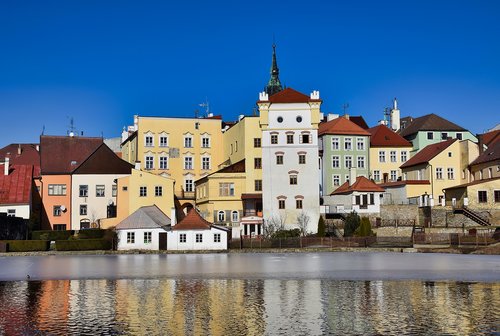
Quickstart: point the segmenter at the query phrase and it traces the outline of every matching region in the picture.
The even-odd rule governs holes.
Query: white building
[[[225,228],[214,226],[200,216],[194,208],[189,211],[186,217],[173,226],[171,231],[168,234],[168,250],[227,250],[228,246],[228,238],[229,230]]]
[[[318,91],[313,91],[309,97],[290,88],[288,88],[269,97],[266,93],[261,93],[258,102],[262,134],[263,216],[265,221],[273,221],[285,224],[286,229],[297,227],[297,217],[303,212],[309,220],[307,227],[307,232],[316,232],[319,215],[319,192],[318,141],[318,125],[320,121],[320,108],[321,102]]]
[[[154,205],[152,206],[143,206],[119,223],[116,227],[118,238],[118,250],[165,250],[167,246],[167,233],[170,229],[171,219],[166,215],[157,207]]]

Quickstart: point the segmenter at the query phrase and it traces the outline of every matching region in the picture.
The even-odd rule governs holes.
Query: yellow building
[[[101,228],[107,228],[115,226],[124,219],[141,207],[155,205],[175,223],[174,190],[174,179],[156,175],[152,173],[135,169],[133,168],[130,176],[117,179],[117,217],[102,219],[100,223]]]
[[[219,166],[224,160],[222,146],[222,122],[220,117],[196,118],[143,117],[142,117],[143,116],[134,116],[134,126],[130,127],[133,131],[122,143],[122,154],[124,159],[131,163],[136,164],[136,168],[174,179],[175,183],[175,195],[184,203],[189,202],[194,203],[194,181],[207,175],[217,170]]]

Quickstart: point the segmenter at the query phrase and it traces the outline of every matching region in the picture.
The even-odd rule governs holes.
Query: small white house
[[[227,250],[228,246],[228,236],[229,230],[225,228],[215,226],[210,223],[201,217],[194,208],[189,211],[186,217],[177,224],[172,227],[171,231],[168,232],[168,239],[167,250]]]
[[[170,229],[171,219],[166,215],[155,205],[151,206],[144,206],[138,209],[133,213],[122,221],[115,227],[118,235],[118,250],[167,250],[167,233]]]

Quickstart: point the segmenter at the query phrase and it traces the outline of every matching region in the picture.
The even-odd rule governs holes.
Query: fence
[[[498,241],[493,238],[492,234],[486,233],[477,234],[443,233],[434,233],[430,234],[422,233],[413,233],[413,245],[445,245],[463,247],[473,247],[484,246],[492,244],[498,242]]]

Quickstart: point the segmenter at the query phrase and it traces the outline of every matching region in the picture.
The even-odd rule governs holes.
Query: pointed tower
[[[270,96],[283,90],[281,83],[279,79],[279,69],[277,65],[276,54],[276,46],[277,45],[273,44],[272,66],[270,72],[271,76],[266,87],[265,88],[265,92]]]

